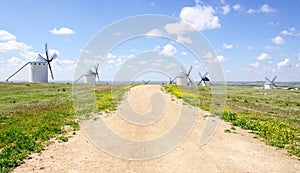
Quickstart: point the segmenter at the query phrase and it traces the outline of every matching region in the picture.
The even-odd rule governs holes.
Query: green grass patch
[[[67,142],[69,137],[64,136],[66,125],[74,135],[79,128],[78,118],[75,113],[73,102],[72,88],[72,84],[46,83],[0,83],[0,172],[9,172],[15,167],[21,164],[28,155],[33,152],[40,152],[43,148],[49,144],[49,139],[55,138],[60,141]],[[125,92],[124,86],[119,86],[113,87],[113,92],[111,92],[111,85],[96,85],[94,93],[90,93],[90,95],[95,96],[96,100],[97,110],[100,111],[106,110],[110,111],[115,110],[117,105],[122,99]]]
[[[211,88],[207,87],[198,87],[197,91],[190,89],[196,86],[182,86],[178,87],[177,85],[164,85],[164,89],[177,97],[182,99],[189,104],[198,106],[202,109],[211,111],[212,113],[220,116],[224,121],[231,122],[234,126],[238,126],[244,129],[249,130],[265,141],[266,144],[286,149],[291,154],[300,157],[300,109],[298,105],[300,104],[300,91],[276,90],[267,90],[259,89],[243,86],[232,86],[226,87],[226,93],[227,91],[225,110],[212,110],[210,109],[212,102]],[[229,129],[225,132],[232,132]],[[214,97],[218,97],[218,95],[214,95]]]

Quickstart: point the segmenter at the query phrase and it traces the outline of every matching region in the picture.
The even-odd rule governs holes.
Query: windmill
[[[143,80],[144,85],[145,84],[149,84],[150,82],[150,80],[147,81]]]
[[[264,89],[273,89],[278,86],[274,84],[276,83],[274,83],[277,77],[276,75],[272,80],[271,80],[266,77],[265,76],[266,82],[264,84]]]
[[[201,79],[200,80],[198,84],[199,87],[200,85],[203,86],[211,86],[212,84],[207,76],[208,75],[207,71],[202,77],[202,75],[199,71],[199,75]]]
[[[169,76],[169,83],[167,84],[174,84],[172,83],[176,80],[177,76],[173,79]]]
[[[191,72],[192,68],[192,67],[191,65],[188,72],[186,72],[184,68],[181,68],[182,71],[181,72],[177,77],[177,82],[176,80],[177,85],[188,85],[192,84],[192,80],[191,79],[189,76]]]
[[[94,71],[93,71],[90,69],[85,73],[78,78],[78,79],[73,82],[76,83],[82,78],[83,78],[83,83],[90,84],[95,84],[96,82],[96,76],[97,78],[99,83],[100,83],[100,79],[98,71],[99,65],[98,63],[95,67],[94,65]]]
[[[48,66],[50,71],[52,79],[54,79],[53,71],[52,70],[50,62],[51,63],[57,57],[57,53],[56,52],[49,58],[47,43],[45,45],[45,51],[46,57],[45,59],[42,55],[38,54],[38,57],[36,61],[28,62],[19,69],[14,73],[6,79],[7,83],[10,78],[11,78],[29,64],[29,82],[48,82]]]

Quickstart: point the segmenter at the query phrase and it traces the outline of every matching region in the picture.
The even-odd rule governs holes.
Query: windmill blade
[[[53,81],[54,79],[54,78],[51,66],[49,60],[48,63],[49,68],[51,75]]]
[[[275,80],[276,80],[277,76],[275,76],[272,81],[273,84]]]
[[[203,80],[203,78],[201,78],[201,79],[197,85],[199,86]]]
[[[79,78],[74,81],[74,83],[76,83],[85,75],[81,75]]]
[[[100,83],[100,78],[98,73],[96,73],[97,79],[98,79],[98,83]]]
[[[185,70],[182,66],[181,68],[182,72],[184,75],[187,75]]]
[[[6,82],[8,82],[8,80],[16,74],[31,62],[28,62],[24,65],[18,70],[6,79]]]
[[[203,77],[204,79],[208,74],[208,72],[206,72]]]
[[[193,83],[189,76],[187,76],[187,80],[188,79],[190,84],[194,84]]]
[[[57,53],[56,52],[51,56],[50,61],[50,62],[57,58]]]
[[[49,61],[49,57],[48,53],[47,42],[45,45],[45,51],[47,60]]]
[[[272,83],[272,81],[266,77],[265,78],[266,80]]]
[[[273,84],[272,82],[273,86],[278,87],[274,82]]]
[[[202,81],[203,77],[200,72],[198,73]]]
[[[187,76],[189,76],[191,72],[193,67],[191,65],[187,74]]]

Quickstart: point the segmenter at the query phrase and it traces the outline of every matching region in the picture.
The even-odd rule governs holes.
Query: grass
[[[295,155],[300,159],[300,91],[276,90],[270,90],[256,89],[245,86],[228,86],[227,90],[225,110],[220,109],[211,110],[212,99],[211,88],[207,87],[195,87],[198,89],[190,89],[196,86],[187,87],[183,86],[179,88],[175,85],[164,85],[164,88],[178,98],[182,98],[187,103],[198,106],[202,109],[211,111],[212,113],[220,116],[225,121],[230,122],[234,125],[247,130],[250,130],[262,139],[263,139],[266,144],[286,149],[291,155]],[[231,131],[230,129],[225,132]],[[215,94],[214,97],[218,97]]]
[[[44,83],[0,83],[0,172],[9,172],[15,167],[21,164],[28,155],[33,152],[40,152],[50,143],[49,140],[54,138],[54,139],[65,142],[68,141],[68,137],[63,135],[65,134],[67,128],[73,130],[73,134],[76,134],[75,130],[79,129],[78,117],[76,116],[72,98],[72,84]],[[121,100],[125,90],[122,86],[117,86],[111,95],[111,85],[97,85],[94,92],[89,95],[96,96],[97,111],[108,110],[115,110],[117,103]]]

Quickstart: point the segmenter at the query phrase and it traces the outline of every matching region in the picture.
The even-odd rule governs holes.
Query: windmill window
[[[36,65],[36,63],[33,64]]]
[[[38,64],[41,65],[41,63]]]

